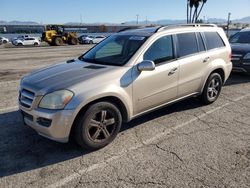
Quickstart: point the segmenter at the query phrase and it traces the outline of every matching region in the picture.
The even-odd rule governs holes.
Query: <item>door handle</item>
[[[176,73],[178,69],[179,68],[174,68],[167,74],[170,76]]]
[[[203,63],[207,63],[210,59],[210,57],[206,57],[203,61]]]

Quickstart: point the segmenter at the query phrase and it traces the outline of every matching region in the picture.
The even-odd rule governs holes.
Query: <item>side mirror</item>
[[[153,61],[147,60],[143,60],[142,62],[137,65],[137,69],[140,71],[151,71],[155,70],[155,63]]]

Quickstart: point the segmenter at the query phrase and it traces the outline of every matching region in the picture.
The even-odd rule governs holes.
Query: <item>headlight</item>
[[[59,90],[45,95],[42,99],[39,105],[40,108],[51,109],[62,109],[69,103],[73,96],[74,95],[73,92],[72,92],[68,90]]]
[[[244,57],[243,59],[248,60],[250,60],[250,53],[247,53]]]

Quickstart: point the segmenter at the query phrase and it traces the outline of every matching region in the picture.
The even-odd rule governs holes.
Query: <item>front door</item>
[[[156,66],[155,70],[151,71],[145,71],[139,72],[136,65],[134,66],[133,71],[133,93],[134,115],[148,110],[170,101],[177,97],[177,89],[179,69],[179,62],[175,60],[174,50],[173,45],[173,40],[171,35],[168,35],[155,40],[151,45],[139,59],[138,62],[145,60],[149,60],[154,61]]]

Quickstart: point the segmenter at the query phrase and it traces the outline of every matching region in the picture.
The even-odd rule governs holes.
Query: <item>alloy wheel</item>
[[[115,131],[116,126],[116,122],[115,118],[113,114],[106,110],[102,110],[94,114],[89,123],[88,128],[88,135],[90,139],[94,142],[102,142],[106,140],[112,136]]]
[[[210,82],[208,86],[208,89],[207,91],[208,99],[209,97],[211,101],[212,100],[216,98],[217,98],[218,95],[220,91],[220,81],[219,79],[215,77],[216,78],[213,78]]]

